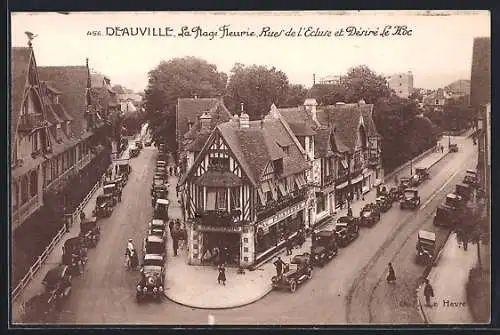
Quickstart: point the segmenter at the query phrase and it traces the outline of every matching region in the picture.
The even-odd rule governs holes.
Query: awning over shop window
[[[305,178],[301,175],[299,175],[295,177],[295,180],[297,184],[298,188],[302,188],[306,183]]]
[[[257,191],[262,205],[264,206],[266,202],[266,200],[264,194],[261,189],[262,188],[258,188]]]
[[[342,166],[346,169],[348,168],[348,165],[347,160],[343,159],[341,161]]]
[[[288,192],[287,192],[283,181],[279,181],[281,182],[278,182],[278,187],[282,195],[287,195]]]

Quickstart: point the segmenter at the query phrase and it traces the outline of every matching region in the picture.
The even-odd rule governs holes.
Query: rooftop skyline
[[[415,87],[433,89],[442,87],[458,79],[470,79],[473,38],[483,36],[490,36],[490,17],[488,11],[454,11],[444,15],[425,15],[421,12],[383,12],[364,11],[347,13],[335,12],[242,12],[212,13],[207,12],[73,13],[66,15],[51,13],[12,13],[11,46],[27,46],[26,30],[36,34],[33,44],[38,66],[84,65],[87,57],[91,68],[108,76],[113,84],[119,84],[136,91],[141,91],[147,86],[147,73],[162,61],[178,57],[191,56],[202,58],[228,74],[235,63],[273,66],[286,73],[291,83],[312,86],[314,73],[317,81],[329,75],[345,74],[350,67],[365,64],[380,75],[413,71]],[[190,30],[197,26],[208,36],[177,36],[173,37],[157,36],[116,36],[118,28],[149,28],[148,33],[157,35],[171,28],[171,33],[177,35],[185,25]],[[412,30],[412,36],[379,36],[349,37],[346,28],[352,26],[358,30],[382,32],[386,26],[392,26],[392,33],[397,25],[405,25]],[[310,26],[310,32],[316,31],[329,37],[287,37],[283,34],[291,29],[297,33],[302,27],[305,32]],[[248,33],[254,30],[257,36],[249,37],[222,37],[224,24],[227,31]],[[283,31],[280,37],[258,36],[267,25],[274,32]],[[113,32],[115,36],[87,36],[88,31],[100,31],[102,35]],[[334,36],[342,27],[345,33],[343,37]]]

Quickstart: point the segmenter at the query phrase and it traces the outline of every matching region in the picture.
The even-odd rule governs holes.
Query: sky
[[[203,58],[228,74],[235,63],[273,66],[286,73],[291,83],[311,87],[314,73],[317,79],[329,75],[345,74],[350,67],[364,64],[379,74],[388,74],[413,71],[415,87],[433,89],[442,87],[458,79],[470,79],[473,37],[490,36],[490,16],[488,11],[432,11],[428,13],[421,11],[361,11],[345,12],[157,12],[72,13],[65,15],[54,13],[11,13],[11,46],[27,46],[26,30],[36,34],[33,45],[38,66],[84,65],[87,57],[91,68],[108,76],[113,84],[119,84],[136,91],[142,91],[147,85],[149,72],[162,61],[178,57],[191,56]],[[373,31],[370,36],[353,36],[353,32]],[[125,36],[127,30],[144,36]],[[233,36],[224,35],[224,26],[231,32]],[[407,30],[396,28],[405,25]],[[252,31],[255,36],[247,36]]]

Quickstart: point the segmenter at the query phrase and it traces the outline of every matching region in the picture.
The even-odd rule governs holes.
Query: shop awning
[[[363,175],[359,175],[359,176],[355,178],[350,182],[353,184],[355,184],[361,182],[363,179]]]
[[[299,189],[303,187],[306,183],[305,178],[301,175],[299,175],[295,177],[295,182],[296,182]]]
[[[287,192],[283,181],[279,181],[278,183],[278,187],[282,195],[287,195]]]
[[[258,188],[257,191],[262,205],[265,206],[266,202],[266,199],[263,192],[261,188]]]
[[[343,159],[341,161],[342,166],[346,169],[348,168],[347,160]]]
[[[208,171],[201,176],[196,180],[196,184],[209,187],[234,187],[241,186],[242,182],[240,178],[234,174],[230,172],[212,171]]]

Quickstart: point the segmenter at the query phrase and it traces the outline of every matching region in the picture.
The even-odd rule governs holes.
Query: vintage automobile
[[[166,245],[165,241],[161,237],[153,235],[147,235],[144,240],[143,252],[144,258],[148,255],[159,255],[164,258],[166,254]]]
[[[151,190],[151,195],[153,195],[153,190],[155,186],[162,185],[167,185],[168,187],[168,184],[165,179],[164,179],[159,176],[157,176],[155,175],[153,179]]]
[[[119,174],[123,176],[125,180],[125,182],[127,181],[132,169],[129,163],[129,159],[127,158],[124,158],[117,160],[118,170]]]
[[[371,204],[367,204],[361,209],[360,213],[359,224],[366,227],[371,227],[380,220],[380,211],[378,205],[369,203]]]
[[[389,200],[387,196],[380,196],[376,198],[376,202],[381,212],[385,213],[386,212],[392,207],[392,201]]]
[[[153,254],[146,254],[144,258],[142,266],[140,271],[141,273],[141,278],[136,288],[136,298],[138,302],[148,297],[152,297],[156,299],[162,299],[163,295],[164,287],[164,274],[165,276],[164,268],[164,259],[162,256]]]
[[[165,167],[158,167],[158,165],[155,169],[155,175],[158,175],[163,177],[163,179],[167,179],[168,177],[167,171]]]
[[[72,287],[71,282],[71,278],[72,278],[69,267],[66,265],[59,265],[49,270],[42,281],[46,293],[48,298],[47,302],[49,306],[59,307],[62,301],[69,296]]]
[[[168,195],[168,189],[167,185],[163,185],[157,185],[153,186],[152,197],[152,207],[154,207],[157,199],[166,199]]]
[[[404,190],[403,194],[403,198],[400,203],[400,208],[403,209],[416,209],[420,204],[421,200],[417,189],[413,188],[409,188]]]
[[[79,237],[68,238],[70,239],[66,240],[63,246],[62,264],[67,265],[69,269],[73,275],[79,275],[82,273],[86,263],[87,263],[87,248],[82,237],[78,236]]]
[[[389,192],[388,199],[393,202],[399,201],[402,194],[403,193],[399,191],[397,187],[391,187]]]
[[[376,195],[377,197],[382,196],[387,196],[389,192],[389,190],[387,186],[383,184],[380,184],[376,189]]]
[[[473,187],[477,187],[479,183],[478,174],[477,176],[477,171],[468,169],[463,179],[463,183],[466,184],[467,184]]]
[[[110,217],[112,213],[113,209],[114,198],[112,195],[108,194],[109,195],[99,195],[96,199],[96,203],[95,207],[93,211],[93,216],[98,217],[96,218]]]
[[[166,241],[167,236],[166,225],[165,221],[160,219],[153,219],[148,225],[148,235],[152,235],[161,237],[162,239]]]
[[[306,253],[300,255],[294,256],[290,264],[285,265],[283,273],[281,277],[273,276],[271,280],[273,289],[289,289],[292,293],[296,291],[297,285],[301,284],[312,277],[312,266],[310,260],[310,254]]]
[[[461,219],[461,215],[456,209],[445,204],[441,204],[437,209],[433,220],[433,224],[437,226],[453,227],[459,223]]]
[[[111,184],[106,184],[103,188],[103,190],[104,196],[108,196],[110,200],[110,204],[113,206],[115,206],[117,202],[117,198],[118,192],[121,192],[115,183],[109,183]]]
[[[165,199],[158,198],[155,205],[154,209],[153,218],[156,219],[161,219],[167,221],[169,217],[168,210],[169,212],[169,200]]]
[[[142,141],[138,140],[136,142],[135,140],[135,145],[139,150],[143,149],[143,145]]]
[[[406,189],[410,187],[411,180],[410,177],[401,177],[399,181],[400,182],[398,187],[401,192],[402,192]]]
[[[412,187],[417,187],[423,181],[420,178],[420,176],[416,174],[414,174],[410,176],[409,181],[409,186]]]
[[[313,242],[311,248],[311,264],[315,265],[319,265],[322,267],[329,261],[338,254],[338,248],[336,240],[336,235],[334,231],[330,230],[323,230],[315,234],[317,238]]]
[[[165,153],[161,152],[159,152],[157,156],[157,160],[166,161],[167,159],[167,157]]]
[[[159,168],[159,167],[166,168],[167,164],[166,165],[166,161],[162,160],[158,160],[156,163],[156,167]]]
[[[146,147],[150,147],[152,145],[152,141],[151,139],[147,139],[144,143],[145,148]]]
[[[465,199],[461,196],[455,193],[451,193],[446,195],[445,204],[450,207],[451,207],[455,210],[462,210],[465,205]]]
[[[427,265],[431,264],[434,258],[434,254],[436,238],[435,233],[423,230],[419,230],[418,234],[416,246],[416,259],[417,263]]]
[[[430,179],[430,176],[428,168],[422,167],[416,167],[415,169],[415,173],[419,178],[420,183],[428,179]]]
[[[456,152],[460,151],[458,149],[458,145],[455,143],[450,143],[448,147],[450,153],[451,152]]]
[[[471,198],[472,194],[473,191],[471,186],[467,184],[456,184],[455,194],[456,194],[463,198],[464,202],[468,202]]]
[[[139,156],[140,152],[140,149],[136,147],[131,147],[129,150],[129,152],[130,158],[134,158]]]
[[[83,239],[86,246],[92,247],[96,247],[97,244],[100,238],[100,228],[95,217],[86,219],[80,223],[80,232],[79,236]]]
[[[359,225],[354,220],[349,222],[337,222],[335,226],[336,239],[340,247],[345,247],[359,236]]]

